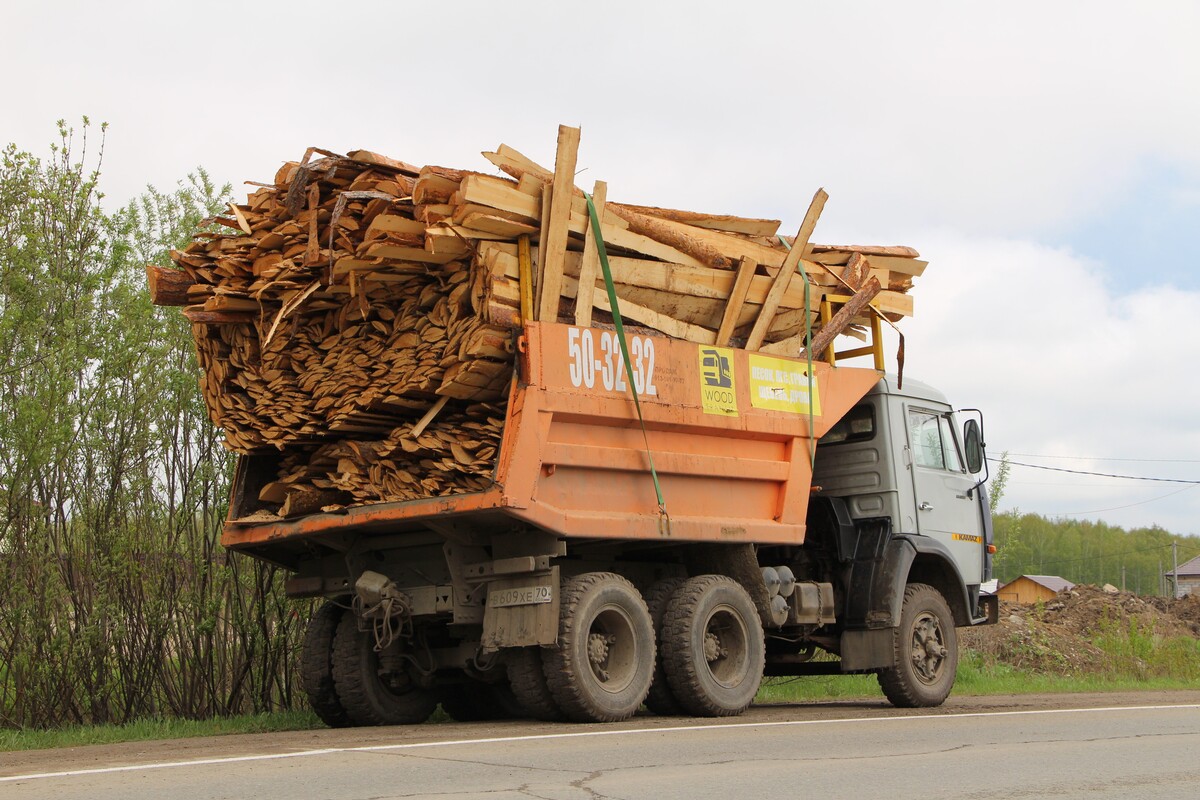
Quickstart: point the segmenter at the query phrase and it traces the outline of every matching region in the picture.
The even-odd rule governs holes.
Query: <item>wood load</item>
[[[262,184],[171,256],[176,268],[148,266],[149,285],[155,304],[180,306],[193,325],[205,403],[231,449],[242,454],[282,450],[278,478],[259,495],[272,513],[288,516],[354,503],[383,502],[477,490],[490,484],[511,378],[515,332],[525,318],[606,327],[613,322],[585,194],[573,184],[580,131],[562,126],[553,171],[504,145],[483,154],[503,175],[410,164],[359,149],[342,155],[312,147],[301,161],[285,163],[271,184]],[[827,196],[819,190],[796,237],[780,237],[777,221],[606,202],[606,185],[597,181],[591,194],[622,315],[628,324],[687,340],[799,357],[809,336],[814,357],[832,358],[837,337],[878,335],[878,325],[913,313],[908,290],[926,266],[909,247],[815,246],[809,241]],[[873,349],[860,347],[838,355],[861,355]],[[529,275],[522,297],[522,258]]]

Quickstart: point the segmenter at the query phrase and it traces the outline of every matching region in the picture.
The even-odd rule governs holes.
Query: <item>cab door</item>
[[[909,464],[914,488],[918,533],[940,540],[954,556],[965,584],[981,584],[985,542],[975,485],[977,480],[966,470],[950,412],[933,410],[910,405],[906,408],[909,437]]]

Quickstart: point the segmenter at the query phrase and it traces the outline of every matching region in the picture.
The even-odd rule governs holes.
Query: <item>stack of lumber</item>
[[[483,154],[503,176],[435,166],[420,167],[363,150],[342,155],[314,148],[218,217],[172,258],[176,268],[147,268],[154,303],[180,306],[193,324],[203,395],[213,422],[224,430],[228,447],[243,454],[274,447],[285,452],[278,479],[263,490],[262,501],[287,516],[350,503],[381,502],[480,489],[490,481],[512,370],[514,331],[527,319],[604,326],[612,321],[585,197],[573,182],[579,131],[562,127],[553,171],[504,146]],[[913,312],[908,290],[926,266],[909,247],[816,246],[808,242],[826,197],[818,192],[796,237],[778,236],[779,222],[606,202],[606,185],[593,186],[601,236],[608,251],[621,312],[627,321],[671,337],[799,356],[809,331],[818,357],[839,335],[862,337],[873,316],[892,322]],[[822,297],[835,298],[838,314],[820,313]],[[528,286],[522,287],[522,251],[529,257]]]

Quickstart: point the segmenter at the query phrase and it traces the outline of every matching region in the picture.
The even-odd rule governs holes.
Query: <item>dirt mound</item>
[[[1088,585],[1077,585],[1043,604],[1024,605],[1002,601],[998,625],[959,630],[962,644],[985,659],[1026,671],[1073,675],[1102,673],[1108,670],[1108,656],[1094,643],[1102,636],[1124,636],[1132,632],[1158,640],[1180,637],[1200,638],[1200,597],[1187,597],[1179,600],[1160,597],[1143,597],[1129,592],[1111,591]]]

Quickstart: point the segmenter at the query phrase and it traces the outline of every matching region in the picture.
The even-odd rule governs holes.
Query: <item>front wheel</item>
[[[905,589],[900,624],[894,631],[893,665],[878,672],[877,679],[886,697],[896,707],[931,707],[941,705],[949,694],[955,681],[958,658],[956,631],[952,614],[943,596],[934,587],[924,584],[911,584]]]

